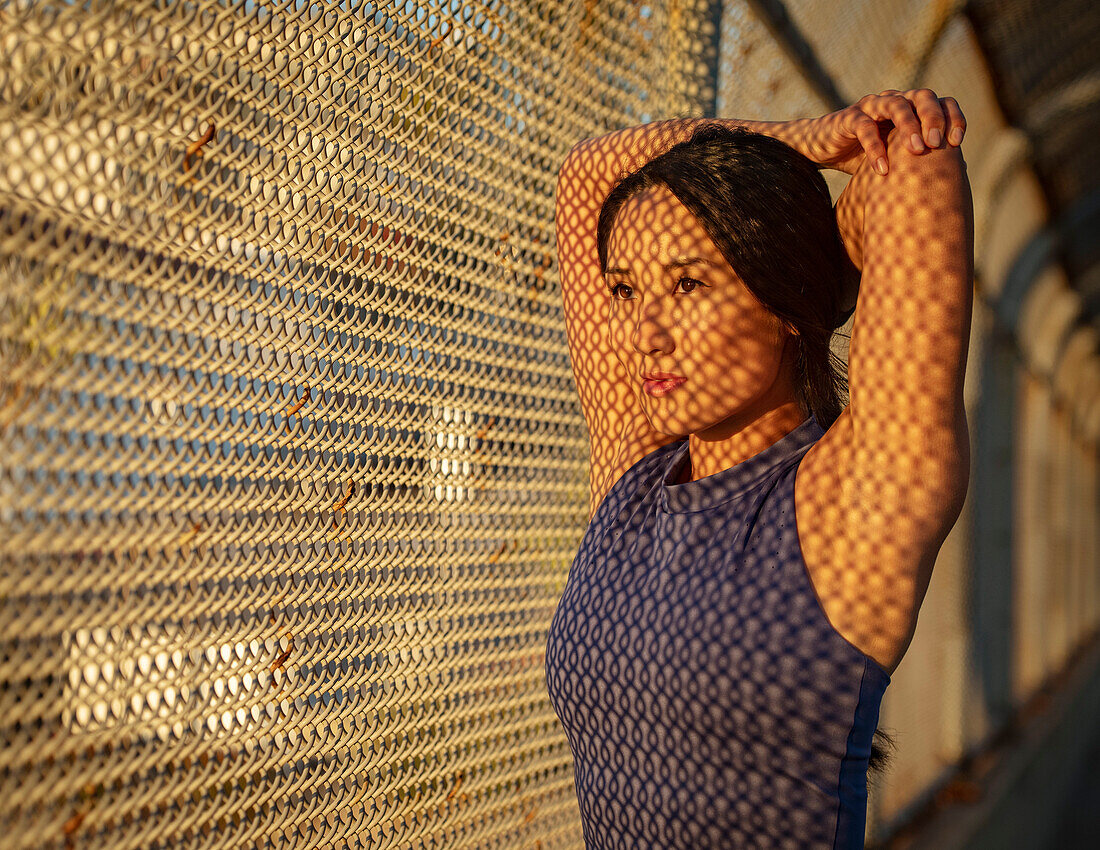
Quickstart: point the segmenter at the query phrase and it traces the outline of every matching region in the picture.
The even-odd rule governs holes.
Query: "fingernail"
[[[924,144],[919,134],[915,133],[911,136],[910,144],[914,152],[919,153],[924,151]]]
[[[961,128],[955,127],[957,128],[952,129],[949,135],[951,143],[955,145],[960,145],[963,137],[963,132]]]
[[[885,176],[887,172],[887,162],[885,158],[879,158],[875,163],[874,168],[880,175]]]
[[[930,147],[938,148],[942,141],[942,132],[937,128],[932,128],[928,134],[928,143]]]

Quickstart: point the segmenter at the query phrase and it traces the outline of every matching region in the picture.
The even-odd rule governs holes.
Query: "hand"
[[[885,175],[888,170],[885,138],[892,127],[898,127],[914,154],[920,154],[931,148],[961,145],[966,126],[965,118],[956,100],[951,97],[938,98],[932,90],[924,88],[905,91],[888,90],[875,95],[866,95],[853,105],[821,117],[798,123],[798,137],[794,145],[800,152],[819,165],[854,174],[866,158],[878,174]]]

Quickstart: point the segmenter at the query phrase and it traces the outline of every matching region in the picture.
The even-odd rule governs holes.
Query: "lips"
[[[651,372],[644,376],[643,390],[648,394],[654,397],[660,397],[671,392],[681,385],[686,382],[686,378],[665,372]]]

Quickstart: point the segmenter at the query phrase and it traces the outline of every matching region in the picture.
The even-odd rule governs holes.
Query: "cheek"
[[[685,353],[710,385],[723,387],[725,393],[734,385],[744,389],[755,380],[762,380],[774,374],[781,350],[776,344],[777,329],[769,313],[758,310],[746,310],[744,303],[720,305],[713,309],[699,309],[692,319],[692,332],[682,337]]]
[[[636,326],[631,305],[627,304],[615,304],[610,305],[606,329],[611,349],[619,360],[626,365],[634,358],[639,355],[634,346],[634,339]]]
[[[743,356],[743,339],[739,333],[736,319],[738,312],[727,304],[699,299],[683,310],[678,324],[677,341],[685,357],[694,363],[711,368],[724,368]]]
[[[624,317],[612,314],[608,324],[609,339],[613,349],[620,357],[627,355],[633,351],[631,344],[632,326]]]

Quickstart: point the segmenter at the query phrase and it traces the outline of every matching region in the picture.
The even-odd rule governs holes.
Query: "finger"
[[[966,129],[966,119],[956,99],[950,96],[940,99],[947,117],[947,127],[946,136],[951,144],[957,147],[961,145]]]
[[[934,91],[926,88],[911,90],[907,95],[920,122],[923,138],[929,148],[936,149],[942,145],[945,135],[947,121],[943,106]]]
[[[878,125],[875,120],[862,111],[855,111],[852,117],[849,126],[850,131],[854,133],[861,145],[868,161],[877,173],[884,176],[888,170],[886,146],[882,140]]]
[[[913,110],[913,105],[905,95],[881,95],[860,104],[861,110],[874,120],[889,120],[894,124],[903,138],[908,140],[911,148],[915,153],[924,153],[925,147],[921,133],[920,122]]]

